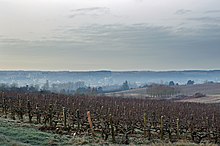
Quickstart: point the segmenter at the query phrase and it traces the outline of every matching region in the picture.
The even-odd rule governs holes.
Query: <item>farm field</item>
[[[179,91],[178,95],[192,96],[197,93],[200,93],[206,95],[206,97],[198,98],[194,98],[179,100],[180,101],[187,102],[191,102],[210,103],[220,103],[220,84],[218,83],[208,83],[204,84],[187,85],[183,85],[173,86],[178,92]],[[139,98],[149,98],[150,95],[147,93],[147,89],[145,88],[141,88],[139,89],[132,89],[125,91],[109,93],[106,94],[106,96],[124,97]]]
[[[190,95],[192,95],[196,93],[200,93],[208,95],[220,95],[220,84],[218,83],[206,83],[204,84],[187,85],[182,85],[175,87],[178,89],[179,89],[181,94]]]
[[[219,125],[220,115],[220,104],[203,104],[165,101],[140,99],[122,98],[111,97],[81,96],[71,96],[56,94],[43,94],[39,93],[29,94],[20,94],[7,92],[9,93],[2,93],[0,101],[1,109],[1,121],[10,120],[16,128],[11,130],[7,133],[7,126],[8,122],[1,122],[1,138],[6,142],[11,140],[15,142],[19,139],[21,144],[39,145],[35,140],[41,139],[42,145],[49,145],[54,142],[57,145],[86,144],[92,143],[95,144],[116,144],[120,145],[133,144],[137,145],[140,144],[148,145],[157,143],[170,144],[174,144],[182,142],[186,142],[200,144],[220,144],[220,129]],[[16,138],[17,134],[19,137],[20,131],[11,136],[10,131],[19,131],[21,125],[22,129],[24,125],[29,125],[27,131],[21,131],[21,138]],[[46,134],[42,140],[40,136]],[[30,131],[35,131],[34,134]],[[22,134],[27,136],[23,137]]]
[[[197,98],[193,98],[180,100],[178,101],[182,102],[188,102],[203,103],[220,103],[220,95],[209,95],[209,96]]]

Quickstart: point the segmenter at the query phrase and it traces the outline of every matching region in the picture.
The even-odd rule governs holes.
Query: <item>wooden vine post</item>
[[[206,132],[208,135],[208,139],[211,140],[210,131],[209,133],[211,125],[209,121],[209,119],[206,115]]]
[[[160,138],[162,141],[163,137],[163,121],[164,117],[162,116],[161,115],[160,122]]]
[[[115,143],[115,136],[113,123],[112,116],[110,113],[110,122],[111,128],[112,138],[112,142]]]
[[[215,114],[213,112],[212,118],[212,122],[211,127],[214,128],[215,118]]]
[[[79,132],[80,128],[80,117],[79,110],[78,108],[76,112],[77,122],[77,129]]]
[[[193,126],[194,122],[193,114],[191,114],[190,128],[190,130],[192,141],[194,141],[194,124]]]
[[[37,120],[37,124],[41,123],[41,116],[39,108],[39,105],[37,103],[36,108]]]
[[[64,128],[66,128],[67,118],[67,111],[65,107],[63,107],[63,120]]]
[[[52,122],[53,114],[53,107],[51,103],[49,106],[49,122],[50,126],[52,126]]]
[[[148,126],[147,130],[148,134],[148,140],[151,140],[151,123],[149,122],[147,128]]]
[[[7,108],[6,104],[6,100],[3,96],[3,113],[7,118],[7,111],[6,106]]]
[[[146,132],[147,124],[147,115],[148,114],[144,113],[144,137],[147,137],[147,130]]]
[[[12,101],[11,100],[10,98],[9,100],[9,104],[11,116],[11,119],[15,120],[15,114],[14,107],[12,106],[14,106]]]
[[[18,102],[19,108],[19,112],[20,120],[23,121],[23,112],[21,99],[19,97]]]
[[[33,122],[32,121],[31,108],[31,104],[29,99],[27,102],[27,105],[28,115],[29,119],[29,123]]]
[[[179,118],[177,118],[176,122],[177,134],[177,139],[181,138],[180,137],[179,128]]]
[[[93,137],[94,136],[95,136],[93,128],[93,124],[92,123],[90,111],[88,111],[87,114],[88,120]]]

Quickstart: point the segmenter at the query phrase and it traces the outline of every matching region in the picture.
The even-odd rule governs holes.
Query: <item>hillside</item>
[[[181,94],[188,95],[192,95],[199,92],[200,93],[202,93],[208,95],[220,95],[220,83],[204,83],[206,84],[201,84],[189,85],[185,85],[177,86],[176,88],[180,90]]]
[[[187,102],[185,101],[193,102],[197,102],[214,103],[220,103],[220,83],[207,83],[203,84],[187,85],[185,85],[173,86],[179,91],[180,91],[179,95],[184,95],[188,96],[188,97],[193,95],[196,93],[201,93],[206,95],[208,97],[198,98],[192,98],[185,100],[182,101]],[[109,96],[124,97],[142,98],[144,98],[148,97],[147,93],[146,88],[141,88],[139,89],[133,89],[125,91],[119,92],[109,93],[105,95]]]

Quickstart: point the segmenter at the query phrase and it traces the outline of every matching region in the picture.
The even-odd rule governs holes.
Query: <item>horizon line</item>
[[[186,69],[180,70],[182,69],[178,70],[178,69],[174,70],[170,69],[172,70],[112,70],[108,69],[92,70],[35,70],[17,69],[19,70],[14,69],[10,70],[10,69],[8,70],[0,69],[0,72],[179,72],[196,71],[220,71],[220,69]]]

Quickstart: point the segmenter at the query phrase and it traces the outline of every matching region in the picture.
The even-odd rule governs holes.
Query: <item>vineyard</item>
[[[76,135],[81,136],[86,135],[97,139],[101,139],[105,141],[110,141],[111,143],[122,144],[136,143],[137,144],[145,144],[145,141],[150,141],[161,140],[165,142],[176,142],[180,140],[186,140],[195,143],[211,143],[220,144],[220,104],[181,103],[172,101],[139,99],[110,97],[92,96],[70,96],[57,94],[27,93],[29,94],[6,92],[0,94],[0,113],[2,117],[18,120],[22,122],[27,122],[36,124],[40,124],[39,130],[51,132],[63,135],[68,135],[72,136]]]

